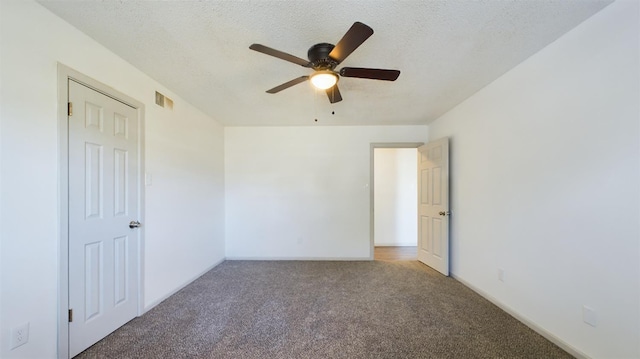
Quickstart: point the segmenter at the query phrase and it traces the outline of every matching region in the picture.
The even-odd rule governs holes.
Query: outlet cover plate
[[[11,329],[11,349],[14,349],[18,347],[27,343],[29,338],[29,324],[28,322]]]
[[[583,305],[583,312],[582,310],[583,317],[583,321],[587,324],[596,327],[597,323],[597,318],[595,310],[585,305]]]

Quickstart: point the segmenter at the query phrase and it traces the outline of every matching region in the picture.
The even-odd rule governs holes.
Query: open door
[[[448,155],[448,138],[443,138],[418,147],[418,260],[447,276],[449,275],[449,178]]]

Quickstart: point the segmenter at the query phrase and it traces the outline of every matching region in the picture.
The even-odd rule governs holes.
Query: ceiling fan
[[[335,71],[336,66],[343,62],[348,56],[373,34],[373,29],[360,22],[355,22],[342,38],[336,45],[328,43],[319,43],[312,46],[307,52],[308,61],[290,54],[279,51],[260,44],[252,44],[249,48],[253,50],[315,70],[311,76],[302,76],[282,84],[265,92],[273,94],[308,80],[318,89],[325,90],[332,104],[343,100],[337,85],[339,76],[390,81],[395,81],[401,72],[397,70],[349,67],[343,67],[339,71]]]

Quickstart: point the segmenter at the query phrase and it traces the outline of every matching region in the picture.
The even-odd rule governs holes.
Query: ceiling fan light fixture
[[[332,87],[338,82],[338,76],[334,72],[326,70],[328,71],[318,71],[311,76],[310,80],[313,86],[320,90],[324,90],[328,89]]]

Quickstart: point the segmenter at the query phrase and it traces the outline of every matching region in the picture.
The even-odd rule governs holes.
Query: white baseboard
[[[374,246],[377,247],[417,247],[417,243],[399,243],[387,242],[384,242],[380,243],[375,243]]]
[[[225,261],[225,257],[221,259],[198,274],[192,277],[176,288],[172,291],[158,299],[150,303],[149,305],[145,306],[143,314],[147,312],[159,304],[163,301],[179,291],[206,273],[220,264]]]
[[[370,261],[373,259],[369,256],[365,257],[256,257],[248,256],[250,257],[240,256],[232,256],[230,257],[226,257],[226,260],[236,260],[259,261]]]
[[[520,314],[508,306],[500,302],[495,298],[484,291],[478,288],[466,281],[453,274],[449,274],[453,278],[472,290],[492,303],[507,313],[533,330],[542,336],[578,359],[590,359],[590,357],[584,353],[567,343],[536,323]]]

